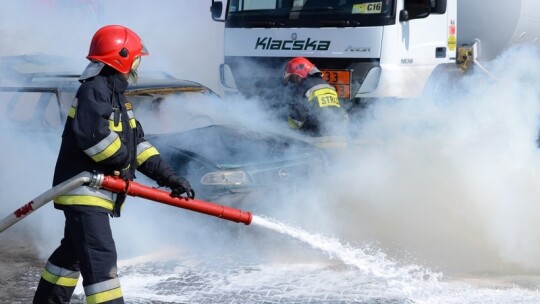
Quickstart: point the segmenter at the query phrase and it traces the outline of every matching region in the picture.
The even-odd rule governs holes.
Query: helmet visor
[[[137,70],[139,66],[141,61],[141,57],[139,56],[135,58],[132,64],[131,69],[132,71]]]
[[[146,47],[142,41],[141,40],[141,45],[142,49],[141,50],[141,54],[142,56],[147,55],[149,55],[149,53]]]

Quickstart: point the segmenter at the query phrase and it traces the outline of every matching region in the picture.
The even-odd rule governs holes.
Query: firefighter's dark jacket
[[[320,75],[319,73],[315,73],[315,74],[308,75],[298,86],[296,89],[295,94],[296,94],[304,98],[309,98],[308,94],[307,94],[309,90],[314,90],[312,89],[316,87],[319,88],[328,88],[333,89],[333,87],[326,82]]]
[[[328,112],[334,112],[334,116],[345,116],[344,110],[341,108],[338,95],[335,89],[324,80],[319,73],[310,75],[297,86],[289,103],[289,116],[288,123],[291,128],[300,129],[313,135],[320,135],[321,124],[327,120],[330,123],[337,121],[335,119],[324,118]]]
[[[164,185],[174,172],[172,168],[161,158],[157,149],[144,139],[144,133],[141,126],[134,116],[132,104],[126,100],[124,93],[128,85],[127,81],[124,76],[109,68],[105,68],[100,74],[87,80],[83,80],[70,109],[62,136],[62,142],[55,169],[53,184],[54,186],[84,171],[102,173],[108,175],[112,175],[114,171],[119,171],[124,180],[133,180],[136,170]],[[56,198],[54,204],[56,209],[75,208],[96,208],[112,212],[118,196],[114,193],[84,185]]]

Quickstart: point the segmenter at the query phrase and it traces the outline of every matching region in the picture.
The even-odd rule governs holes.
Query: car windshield
[[[65,115],[63,110],[59,91],[53,88],[31,88],[9,87],[0,87],[0,115],[2,124],[23,129],[60,129],[63,124]]]
[[[370,0],[233,0],[229,2],[227,16],[227,27],[320,27],[351,26],[370,26],[390,24],[395,21],[393,17],[395,13],[394,0],[382,0],[378,1]]]
[[[0,124],[18,128],[43,130],[47,128],[61,130],[66,120],[67,114],[80,84],[78,80],[84,67],[75,68],[71,61],[63,57],[25,55],[0,57]],[[178,131],[210,124],[211,105],[216,103],[220,97],[207,87],[196,82],[178,79],[164,71],[141,71],[137,82],[129,85],[125,93],[127,99],[134,104],[137,119],[143,122],[146,132],[157,132]]]
[[[146,133],[159,133],[179,131],[205,126],[213,123],[213,117],[219,117],[219,112],[216,108],[219,103],[219,97],[207,88],[203,86],[178,86],[176,87],[151,87],[132,89],[126,91],[126,96],[128,100],[134,104],[134,109],[137,119],[142,122]]]

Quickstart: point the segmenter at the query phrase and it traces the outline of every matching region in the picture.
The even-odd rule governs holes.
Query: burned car
[[[233,203],[253,193],[274,193],[278,190],[298,187],[324,166],[324,156],[320,149],[304,141],[264,131],[257,132],[228,123],[227,117],[238,115],[221,100],[219,96],[210,89],[196,82],[177,79],[165,73],[145,73],[141,71],[137,84],[130,84],[125,94],[128,100],[134,104],[135,115],[143,124],[147,139],[156,146],[164,158],[170,163],[180,176],[185,176],[195,189],[198,198],[225,203]],[[16,56],[11,58],[0,58],[0,127],[4,122],[19,129],[29,130],[32,134],[37,130],[51,133],[55,141],[59,140],[69,110],[79,86],[79,74],[69,71],[84,69],[84,61],[80,68],[62,67],[63,59],[57,58],[58,64],[50,68],[50,62],[41,56]]]
[[[2,123],[24,129],[37,130],[57,130],[63,127],[68,112],[80,84],[78,78],[86,63],[59,56],[29,55],[11,56],[0,58],[0,115]],[[133,103],[137,117],[141,120],[148,120],[149,131],[154,132],[177,130],[212,123],[210,116],[200,109],[212,109],[212,106],[219,102],[219,96],[210,89],[196,82],[177,79],[169,74],[162,72],[141,72],[138,82],[134,84],[130,84],[125,94],[129,101]],[[169,111],[177,111],[186,115],[175,115],[175,120],[167,121]],[[173,99],[179,102],[172,101],[169,106],[164,100]]]
[[[0,62],[0,119],[2,126],[14,127],[20,130],[58,131],[63,125],[70,104],[79,86],[76,74],[67,72],[68,68],[64,68],[74,63],[56,56],[47,56],[29,55],[27,56],[15,56],[1,57]]]
[[[148,74],[140,73],[138,84],[130,84],[125,93],[127,99],[134,104],[134,108],[136,116],[144,124],[145,132],[150,133],[179,131],[207,125],[214,123],[214,118],[218,116],[220,106],[222,106],[220,97],[210,89],[196,82],[171,78],[158,77],[159,75],[152,77]]]
[[[272,195],[277,191],[294,191],[294,188],[308,182],[310,176],[315,176],[323,170],[325,162],[325,155],[319,148],[304,141],[278,134],[257,132],[243,127],[228,125],[211,125],[182,132],[147,135],[147,140],[157,147],[162,157],[168,161],[179,175],[188,178],[197,195],[197,198],[229,204],[241,201],[250,194]]]

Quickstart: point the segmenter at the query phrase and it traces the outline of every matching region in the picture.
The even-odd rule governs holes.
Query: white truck
[[[335,86],[343,99],[356,100],[367,98],[408,98],[420,96],[429,80],[436,74],[459,70],[459,63],[463,68],[469,63],[492,59],[504,49],[516,42],[540,43],[540,0],[235,0],[223,1],[213,0],[211,8],[212,18],[217,21],[224,21],[224,62],[220,68],[221,82],[226,93],[238,91],[247,96],[266,94],[275,94],[285,62],[293,57],[300,56],[306,57],[322,70],[326,79]]]

